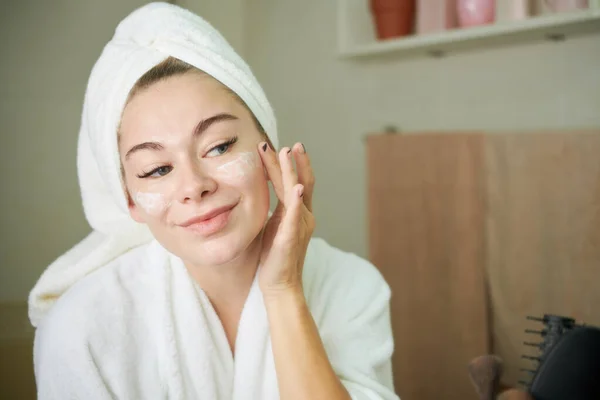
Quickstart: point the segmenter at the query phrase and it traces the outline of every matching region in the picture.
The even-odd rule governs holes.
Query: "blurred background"
[[[600,276],[599,234],[600,170],[600,13],[600,1],[494,1],[250,0],[175,0],[213,23],[250,65],[276,110],[282,146],[302,140],[311,156],[317,179],[315,198],[316,234],[334,245],[372,260],[383,272],[394,290],[395,368],[396,389],[403,400],[428,399],[432,380],[453,395],[435,398],[472,398],[464,367],[469,358],[495,351],[510,361],[505,381],[517,383],[526,314],[562,313],[600,325],[600,312],[592,307]],[[76,172],[76,145],[85,88],[91,68],[120,20],[147,0],[0,0],[0,153],[4,174],[0,215],[0,399],[35,399],[31,346],[33,335],[27,316],[27,295],[46,266],[90,232],[82,210]]]

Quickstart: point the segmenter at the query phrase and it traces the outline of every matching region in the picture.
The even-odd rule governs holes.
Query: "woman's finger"
[[[305,147],[301,142],[294,145],[293,150],[294,158],[296,162],[296,167],[298,178],[298,182],[304,186],[304,203],[309,211],[312,212],[312,198],[314,189],[315,179],[308,154],[307,153]]]
[[[276,153],[266,142],[259,143],[259,153],[268,176],[272,183],[276,196],[284,204],[285,195],[282,178],[282,173]]]
[[[288,237],[297,237],[298,233],[299,223],[302,215],[304,191],[305,189],[302,184],[295,184],[290,190],[288,200],[286,204],[286,212],[282,223],[283,232],[285,232]]]
[[[292,193],[294,187],[298,182],[298,178],[293,165],[292,152],[289,147],[285,147],[280,150],[279,155],[279,164],[281,169],[281,173],[283,184],[285,200],[286,209],[291,200],[296,194]]]

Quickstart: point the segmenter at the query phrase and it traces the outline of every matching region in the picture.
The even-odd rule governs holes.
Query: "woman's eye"
[[[163,176],[167,174],[171,171],[171,167],[163,166],[158,168],[153,171],[152,175]]]
[[[151,171],[138,176],[139,178],[156,177],[161,177],[167,175],[172,169],[172,167],[168,166],[162,166],[157,168],[156,168]]]
[[[229,143],[226,143],[219,145],[210,150],[207,154],[207,156],[216,156],[224,154],[228,149],[230,145]]]
[[[232,138],[226,142],[216,146],[211,149],[206,155],[206,156],[211,157],[218,156],[223,154],[227,152],[232,145],[237,142],[237,137],[233,137],[235,138]]]

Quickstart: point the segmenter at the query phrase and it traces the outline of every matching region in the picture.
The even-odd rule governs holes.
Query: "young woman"
[[[315,224],[312,208],[314,181],[309,152],[301,143],[278,149],[276,123],[271,107],[247,65],[212,27],[199,17],[168,3],[152,3],[135,11],[121,22],[93,69],[86,92],[78,150],[78,171],[85,214],[94,232],[48,267],[30,294],[30,318],[36,327],[35,368],[39,399],[397,399],[392,382],[391,359],[393,345],[389,309],[390,289],[374,266],[355,255],[341,251],[312,236]],[[278,202],[271,215],[268,181],[272,184]]]

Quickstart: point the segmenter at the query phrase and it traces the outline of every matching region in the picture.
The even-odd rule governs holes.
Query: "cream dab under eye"
[[[171,202],[166,200],[164,195],[160,193],[142,192],[138,192],[134,194],[134,199],[137,204],[149,214],[154,215],[159,215],[171,206]]]
[[[233,178],[235,179],[244,178],[253,173],[256,168],[257,156],[254,152],[245,152],[238,155],[235,159],[217,167],[217,172],[221,174],[224,177]]]

